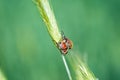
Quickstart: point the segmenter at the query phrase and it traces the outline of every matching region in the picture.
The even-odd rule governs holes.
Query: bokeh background
[[[68,80],[68,77],[63,64],[60,53],[57,49],[53,44],[45,26],[41,18],[38,10],[36,6],[32,1],[33,0],[0,0],[0,70],[7,80]],[[54,11],[60,30],[63,30],[66,36],[73,40],[74,45],[74,49],[78,50],[80,53],[80,55],[84,56],[85,54],[87,60],[87,64],[92,71],[95,75],[95,76],[101,80],[120,80],[120,0],[51,0],[50,2]]]

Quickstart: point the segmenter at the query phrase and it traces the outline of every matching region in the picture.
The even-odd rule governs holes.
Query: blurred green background
[[[7,79],[8,80],[68,80],[68,77],[63,64],[60,53],[54,45],[49,36],[46,28],[41,18],[38,10],[36,6],[32,1],[33,0],[0,0],[0,68],[3,72]],[[51,3],[60,29],[64,31],[65,35],[72,39],[74,44],[74,49],[80,50],[79,51],[81,56],[82,55],[87,55],[87,63],[89,67],[93,72],[98,79],[103,80],[120,80],[120,0],[51,0],[50,3]]]

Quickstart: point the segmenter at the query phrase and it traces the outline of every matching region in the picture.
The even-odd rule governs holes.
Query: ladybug
[[[66,54],[69,52],[67,51],[73,47],[73,45],[72,41],[65,37],[63,33],[62,37],[62,41],[61,39],[57,44],[58,47],[61,53],[65,55]]]

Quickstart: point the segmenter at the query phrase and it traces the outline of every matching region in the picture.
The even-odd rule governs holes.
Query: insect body
[[[67,54],[69,49],[71,49],[73,45],[71,40],[70,40],[63,35],[62,36],[62,40],[61,41],[57,43],[57,45],[62,54]]]

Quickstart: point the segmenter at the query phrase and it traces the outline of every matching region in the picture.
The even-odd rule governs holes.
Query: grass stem
[[[61,32],[59,30],[55,17],[53,12],[48,1],[49,0],[36,0],[36,3],[39,10],[41,14],[42,18],[46,25],[48,31],[53,41],[54,42],[58,43],[62,38]],[[63,54],[60,55],[62,55],[62,59],[66,69],[69,79],[69,80],[73,80],[72,79],[69,68],[68,67],[66,60]]]
[[[48,0],[36,0],[36,3],[39,10],[41,14],[42,18],[46,25],[48,32],[50,35],[54,43],[59,43],[62,38],[61,32],[59,30],[56,19],[55,18],[54,14],[49,4]],[[69,61],[71,64],[69,65],[72,65],[74,71],[76,76],[75,75],[76,79],[74,80],[96,80],[96,79],[94,75],[88,68],[81,60],[78,56],[79,55],[74,54],[77,52],[75,51],[73,51],[74,55],[70,56],[69,57]],[[63,62],[65,66],[69,79],[70,80],[74,79],[74,76],[71,76],[70,70],[66,61],[65,56],[66,55],[61,54]],[[57,46],[56,47],[59,49]]]
[[[64,55],[62,54],[61,54],[63,62],[65,66],[69,79],[70,80],[72,80],[71,74],[68,66]]]

